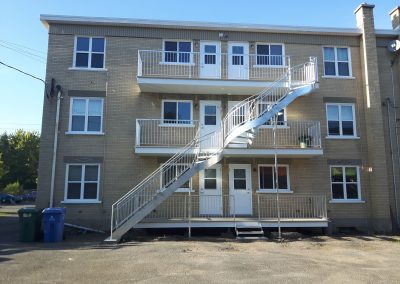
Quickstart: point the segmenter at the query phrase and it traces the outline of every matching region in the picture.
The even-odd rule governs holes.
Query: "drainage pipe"
[[[50,189],[50,198],[49,207],[53,207],[54,201],[54,196],[55,176],[56,161],[57,155],[58,137],[59,121],[60,109],[61,91],[61,87],[62,86],[58,85],[56,86],[57,92],[57,100],[56,113],[56,117],[54,133],[53,156],[52,159],[51,182]]]

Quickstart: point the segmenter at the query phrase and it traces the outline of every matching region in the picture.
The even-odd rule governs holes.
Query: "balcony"
[[[253,194],[253,205],[252,214],[245,216],[235,214],[236,210],[235,205],[235,199],[233,195],[204,195],[200,193],[200,195],[174,194],[161,204],[140,223],[136,227],[148,228],[151,227],[187,227],[189,222],[194,227],[234,227],[236,223],[254,221],[260,222],[263,227],[276,227],[278,222],[278,210],[276,194]],[[295,194],[285,195],[281,194],[279,199],[280,221],[282,227],[326,227],[328,223],[326,197],[321,195],[311,195]]]
[[[260,91],[285,74],[291,66],[291,60],[290,56],[272,55],[242,54],[214,53],[210,54],[206,53],[192,52],[178,52],[146,50],[140,50],[138,53],[138,63],[137,82],[142,92],[169,93],[206,94],[249,95]],[[299,63],[305,62],[307,59],[297,61]]]
[[[228,157],[247,157],[251,156],[266,157],[272,157],[277,152],[280,157],[309,157],[323,154],[321,142],[320,121],[285,121],[278,124],[276,131],[276,151],[275,148],[273,138],[273,127],[270,125],[266,125],[259,128],[255,138],[251,146],[247,148],[226,148],[223,153]],[[170,156],[178,152],[180,147],[183,147],[193,140],[199,128],[199,124],[198,120],[184,121],[178,124],[168,124],[162,119],[137,119],[136,124],[136,136],[135,153],[144,155]],[[204,148],[218,149],[220,145],[212,145],[208,142],[200,145]],[[213,143],[220,143],[220,141],[210,142]]]

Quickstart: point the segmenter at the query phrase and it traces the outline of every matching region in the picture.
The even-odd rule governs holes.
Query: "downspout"
[[[395,200],[395,205],[396,219],[397,225],[399,224],[398,219],[398,213],[397,194],[397,186],[395,170],[395,163],[393,149],[392,134],[391,125],[390,100],[388,97],[386,100],[387,111],[388,119],[389,136],[390,146],[391,159],[392,171],[392,181],[394,190]]]
[[[393,66],[397,57],[390,62],[391,79],[392,89],[392,94],[393,106],[395,111],[394,112],[395,128],[396,144],[397,160],[399,166],[400,164],[400,157],[399,138],[397,124],[396,102],[395,94],[394,77],[393,70]],[[399,215],[399,210],[397,194],[397,187],[394,162],[393,157],[393,153],[392,149],[391,147],[392,154],[393,173],[394,185],[395,206],[397,226],[399,227],[400,226]],[[388,117],[389,115],[390,101],[388,101]],[[390,133],[390,126],[389,124],[389,135]],[[391,146],[392,148],[392,139],[391,141]],[[389,116],[389,120],[390,122],[390,118]]]
[[[56,161],[57,155],[58,138],[59,120],[60,109],[61,91],[61,87],[62,86],[58,85],[56,86],[57,92],[57,100],[56,113],[56,117],[54,133],[54,140],[53,151],[52,164],[51,179],[50,194],[50,198],[49,207],[53,207],[54,201],[54,196],[55,176]]]

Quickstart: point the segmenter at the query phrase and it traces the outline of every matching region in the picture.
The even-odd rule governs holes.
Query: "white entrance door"
[[[199,209],[201,215],[205,215],[222,216],[223,212],[222,189],[222,182],[221,165],[217,164],[209,168],[199,172],[199,176],[200,182],[199,181],[200,191],[200,202]]]
[[[221,61],[220,42],[201,41],[200,44],[200,78],[221,78]]]
[[[229,164],[229,190],[231,197],[232,195],[230,206],[230,214],[243,215],[252,215],[252,195],[251,172],[251,165],[247,164]]]
[[[249,47],[247,43],[228,42],[228,79],[249,79]]]
[[[218,144],[218,140],[214,138],[213,133],[218,131],[221,127],[221,101],[216,101],[200,100],[200,124],[201,148],[214,148],[218,149],[220,145]]]

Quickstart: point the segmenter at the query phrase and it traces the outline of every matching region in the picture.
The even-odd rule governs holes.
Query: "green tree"
[[[23,188],[28,189],[36,188],[39,148],[40,137],[37,132],[19,130],[14,133],[10,134],[5,133],[0,136],[0,153],[2,156],[4,174],[0,177],[0,189],[11,183],[18,182]]]
[[[21,186],[18,181],[17,182],[11,183],[7,185],[4,189],[4,192],[10,194],[15,195],[22,194],[23,191],[22,190]]]

